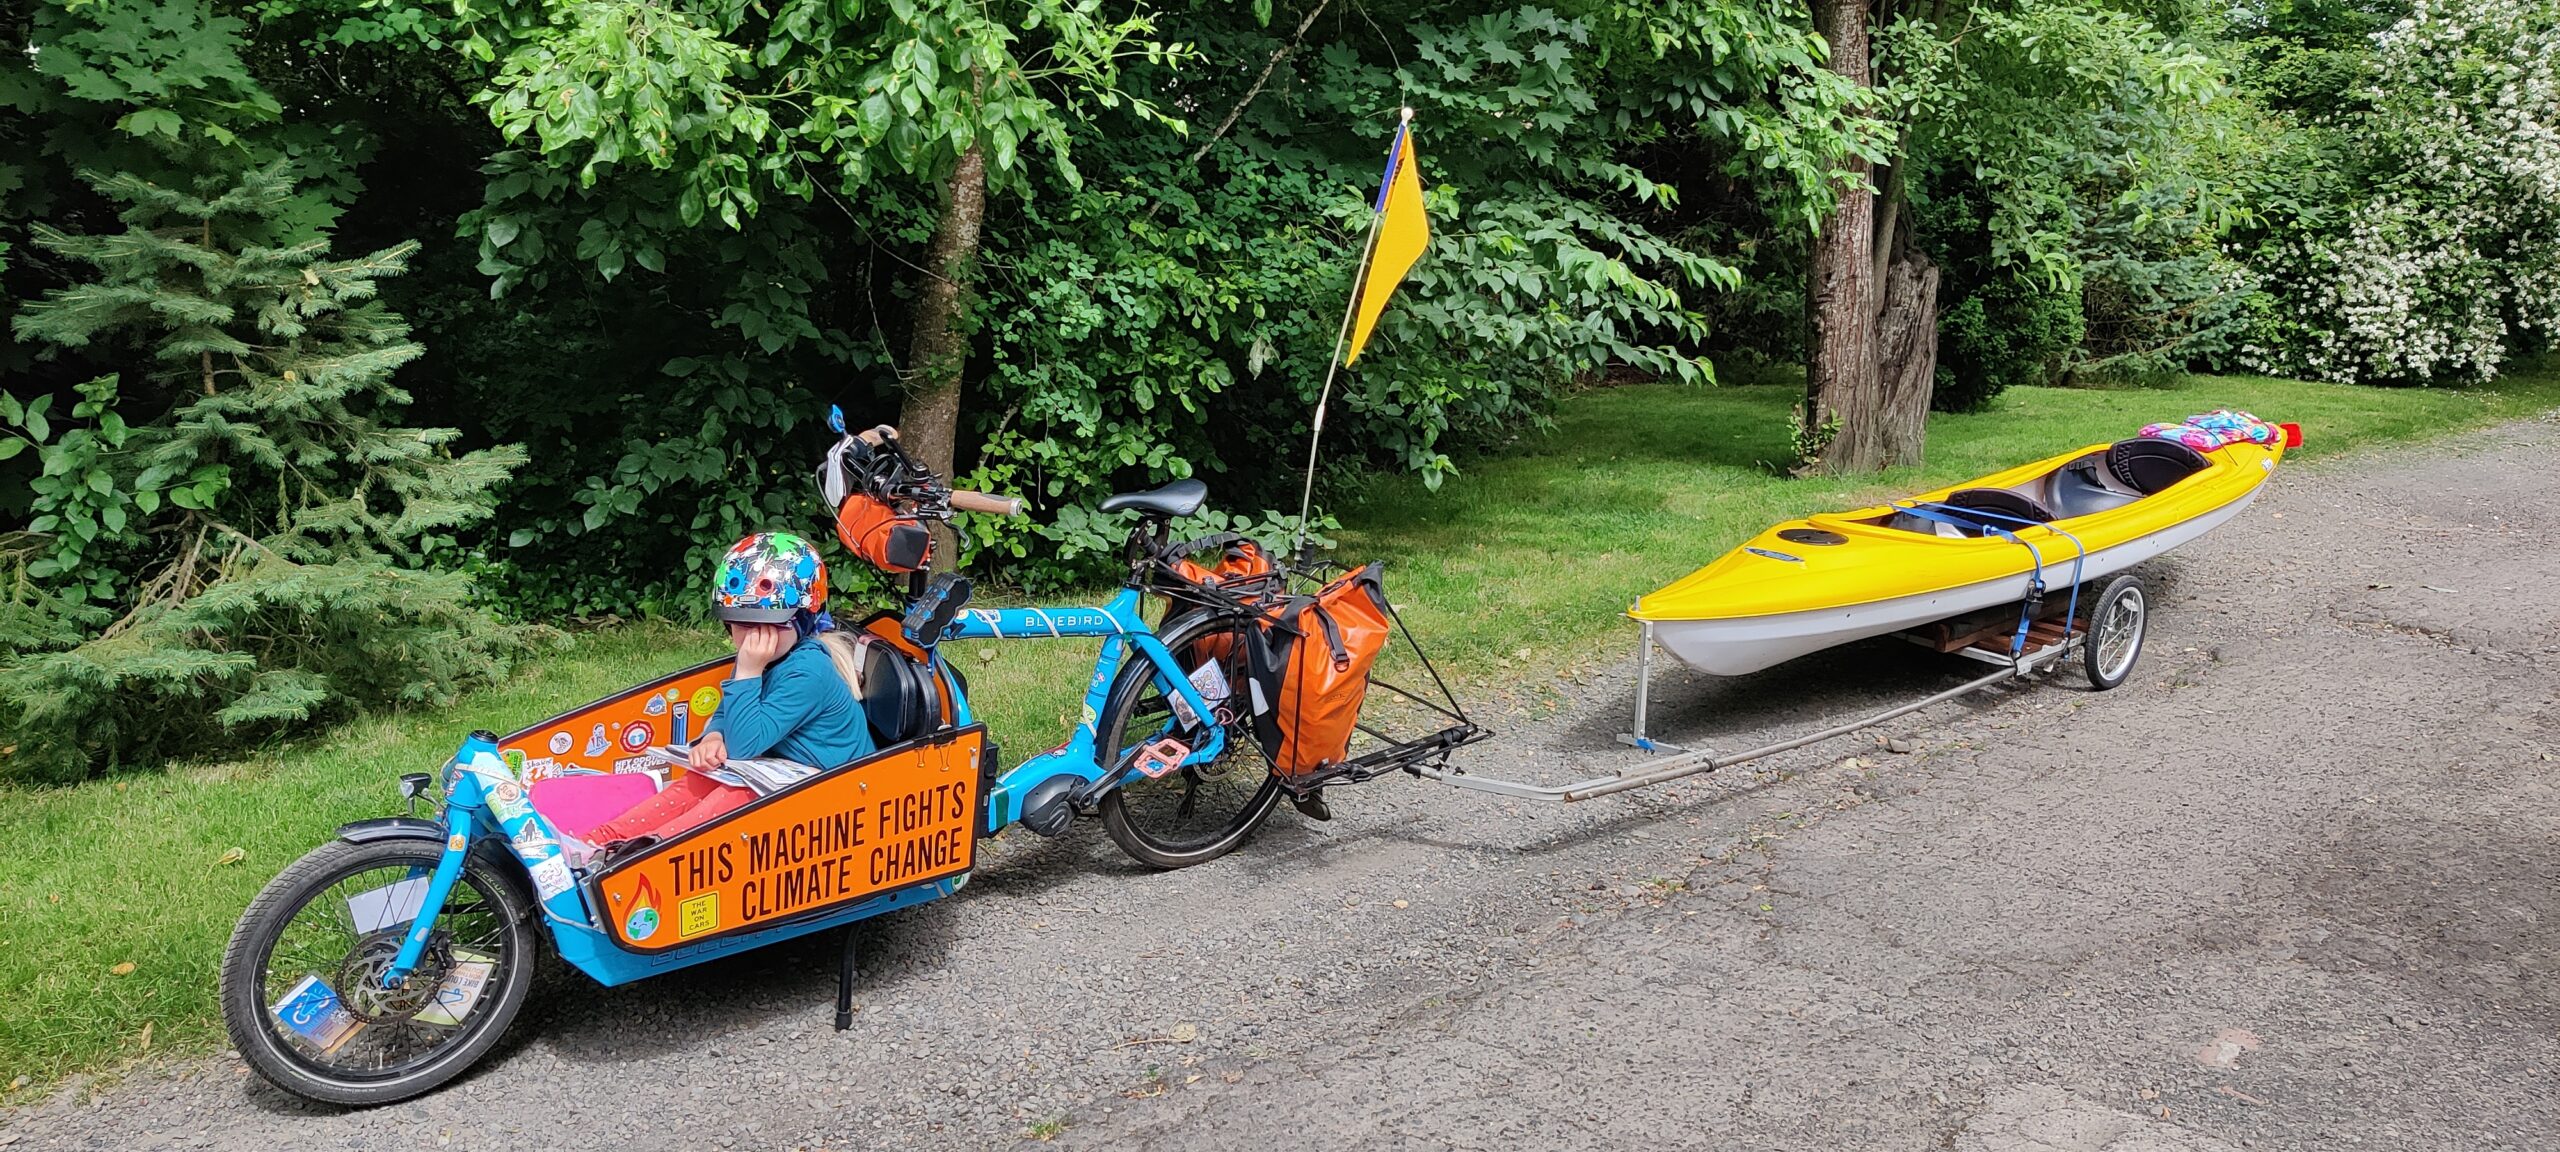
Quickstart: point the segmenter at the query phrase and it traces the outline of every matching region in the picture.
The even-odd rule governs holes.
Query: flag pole
[[[1318,456],[1318,448],[1325,421],[1331,386],[1341,365],[1341,356],[1362,289],[1365,285],[1370,260],[1383,213],[1373,213],[1372,225],[1365,243],[1362,261],[1352,288],[1313,418],[1300,515],[1291,555],[1302,555],[1308,533],[1313,480]]]
[[[1374,208],[1359,267],[1352,286],[1313,419],[1297,534],[1291,550],[1292,558],[1303,557],[1309,527],[1312,487],[1331,386],[1342,363],[1342,354],[1369,272],[1379,231],[1383,221],[1386,189],[1382,184],[1378,205]],[[1401,109],[1400,129],[1394,147],[1402,149],[1404,133],[1414,113],[1409,106]],[[1390,166],[1399,158],[1391,155]]]

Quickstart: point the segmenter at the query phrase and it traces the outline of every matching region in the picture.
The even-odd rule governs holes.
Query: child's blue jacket
[[[722,697],[706,730],[722,732],[730,758],[777,757],[823,769],[838,766],[876,751],[864,709],[836,669],[819,638],[814,634],[801,638],[793,648],[755,679],[730,678],[721,684]]]

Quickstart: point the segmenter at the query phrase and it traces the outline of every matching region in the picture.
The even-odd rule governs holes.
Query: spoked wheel
[[[458,878],[433,926],[424,958],[404,981],[387,987],[382,979],[400,947],[444,846],[438,841],[403,839],[368,843],[330,842],[286,868],[252,903],[233,932],[221,971],[221,1000],[229,1036],[240,1053],[269,1081],[300,1096],[341,1104],[374,1105],[419,1095],[461,1073],[494,1046],[523,1003],[531,984],[535,948],[529,900],[491,862],[475,857]]]
[[[1175,696],[1152,663],[1133,653],[1120,672],[1097,728],[1097,743],[1114,769],[1134,759],[1145,746],[1167,737],[1197,748],[1213,722],[1226,728],[1224,751],[1215,761],[1184,767],[1153,780],[1132,770],[1122,785],[1103,795],[1098,806],[1108,835],[1130,856],[1156,868],[1179,868],[1218,858],[1242,843],[1272,811],[1282,791],[1250,729],[1246,643],[1254,623],[1244,615],[1201,614],[1178,622],[1162,639],[1195,681],[1213,686],[1202,690],[1216,714],[1204,723],[1177,713]]]
[[[2147,623],[2147,598],[2141,581],[2129,573],[2111,579],[2094,600],[2087,637],[2083,642],[2084,670],[2092,689],[2104,691],[2116,687],[2128,678],[2142,649]]]

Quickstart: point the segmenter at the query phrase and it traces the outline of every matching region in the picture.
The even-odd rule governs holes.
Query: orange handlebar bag
[[[860,493],[848,496],[839,506],[835,524],[839,541],[849,550],[885,572],[900,574],[915,572],[925,567],[931,559],[931,533],[915,517],[899,515],[885,503]]]

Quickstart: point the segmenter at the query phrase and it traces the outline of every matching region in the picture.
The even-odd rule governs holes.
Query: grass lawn
[[[1943,484],[2212,407],[2234,406],[2305,425],[2307,457],[2560,408],[2560,376],[2546,373],[2470,390],[2393,391],[2257,378],[2190,378],[2165,387],[2109,390],[2013,389],[1985,413],[1932,416],[1927,467],[1858,481],[1784,479],[1780,473],[1795,388],[1638,386],[1595,391],[1567,401],[1552,435],[1524,435],[1503,454],[1474,462],[1435,493],[1404,479],[1383,480],[1344,516],[1343,556],[1388,559],[1390,589],[1441,665],[1482,688],[1549,681],[1558,666],[1619,659],[1631,653],[1632,632],[1617,615],[1635,596],[1695,568],[1772,521]],[[395,774],[432,769],[473,726],[508,731],[646,677],[723,651],[710,630],[635,626],[580,636],[571,648],[447,709],[368,718],[246,758],[58,789],[0,789],[0,1084],[27,1078],[0,1098],[16,1101],[66,1073],[115,1067],[146,1052],[205,1052],[222,1042],[213,980],[232,922],[260,885],[342,822],[393,811]],[[1012,757],[1054,742],[1070,723],[1092,649],[1085,643],[1035,641],[962,651],[980,709]]]

